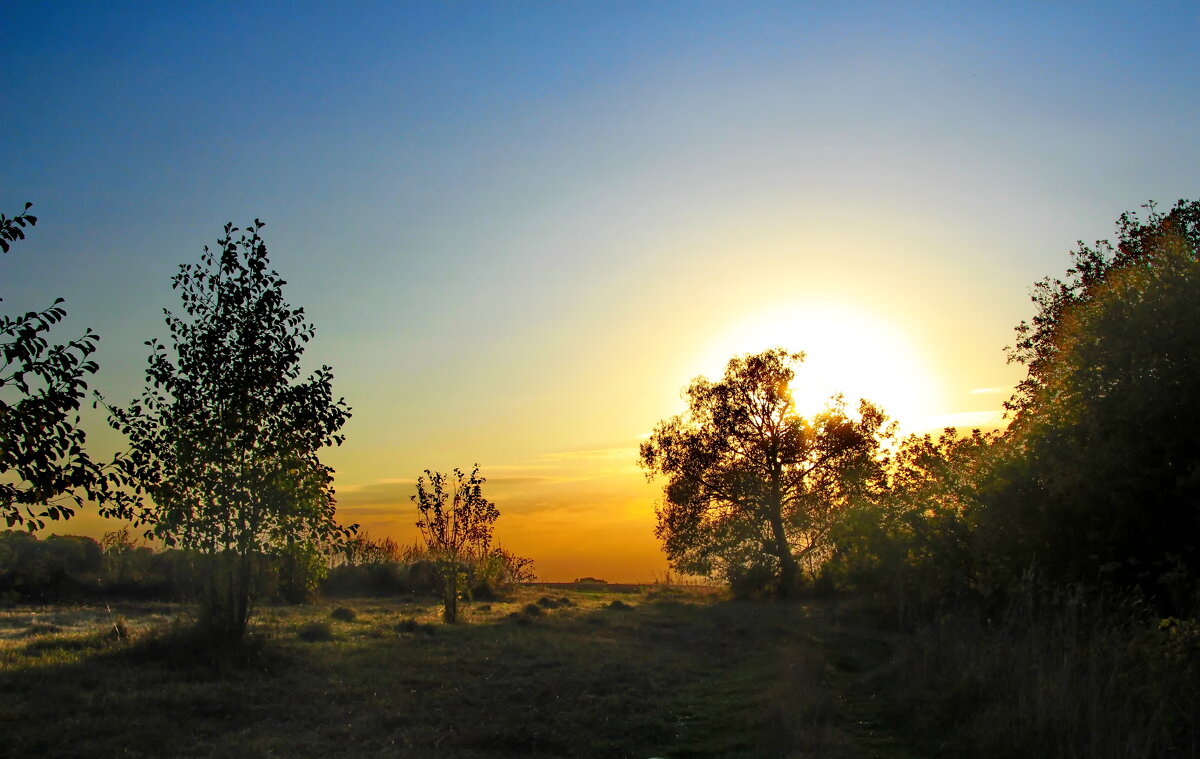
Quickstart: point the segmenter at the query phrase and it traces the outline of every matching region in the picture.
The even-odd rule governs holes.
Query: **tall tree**
[[[731,359],[722,380],[715,382],[699,377],[686,389],[687,413],[659,423],[650,438],[641,446],[640,462],[650,476],[665,475],[664,502],[657,512],[657,534],[673,567],[683,572],[723,577],[735,584],[755,584],[754,577],[772,580],[779,593],[788,594],[798,585],[801,560],[817,557],[824,549],[837,512],[854,492],[880,473],[878,455],[881,438],[888,433],[882,411],[862,400],[857,417],[850,415],[840,397],[810,419],[799,416],[794,407],[790,385],[795,376],[793,365],[803,360],[803,354],[774,349]]]
[[[263,223],[257,220],[245,231],[227,224],[214,252],[206,246],[198,264],[183,264],[171,282],[182,300],[183,315],[165,312],[173,350],[151,339],[144,393],[126,408],[110,408],[112,426],[127,435],[132,446],[123,470],[136,489],[149,497],[128,513],[162,541],[206,554],[211,571],[202,601],[202,621],[218,639],[233,644],[242,638],[253,607],[256,564],[260,557],[294,550],[295,545],[337,539],[348,531],[336,523],[332,470],[320,462],[319,449],[343,441],[339,431],[351,413],[344,400],[332,397],[332,370],[325,365],[301,382],[300,359],[314,333],[301,308],[292,308],[283,299],[284,280],[269,267],[267,250],[260,233]]]
[[[428,549],[442,572],[444,599],[443,619],[450,624],[457,620],[457,599],[463,588],[463,563],[469,559],[481,560],[490,551],[493,525],[500,513],[495,505],[483,496],[482,487],[486,480],[480,476],[477,464],[469,475],[456,468],[451,475],[428,470],[417,480],[417,494],[411,497],[420,515],[417,525]]]
[[[95,351],[99,337],[89,330],[81,337],[63,344],[50,345],[47,333],[66,316],[61,297],[46,309],[15,316],[0,315],[0,515],[9,527],[23,523],[31,531],[45,526],[45,520],[68,519],[86,498],[97,496],[104,490],[105,480],[84,449],[85,435],[77,412],[87,389],[86,376],[97,372],[97,364],[88,357]],[[27,203],[22,213],[10,218],[0,214],[0,253],[8,253],[14,242],[25,239],[25,228],[36,225],[36,217],[28,213],[31,204]]]
[[[1064,581],[1093,581],[1102,575],[1139,584],[1159,597],[1182,577],[1200,577],[1200,332],[1200,201],[1180,201],[1165,214],[1152,206],[1146,220],[1125,213],[1117,222],[1118,243],[1079,247],[1065,279],[1039,282],[1033,294],[1037,310],[1032,322],[1021,324],[1011,358],[1027,366],[1028,374],[1009,404],[1015,415],[1003,442],[1000,478],[986,495],[980,535],[1019,572],[1033,563],[1042,572]]]

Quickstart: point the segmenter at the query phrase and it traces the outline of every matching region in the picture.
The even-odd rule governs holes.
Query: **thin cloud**
[[[638,454],[638,449],[630,447],[609,448],[576,450],[540,454],[537,458],[543,460],[549,460],[553,461],[587,459],[591,460],[600,459],[634,459]]]
[[[1001,386],[995,386],[989,387],[976,388],[969,391],[972,395],[999,394],[1003,394],[1011,392],[1012,388]]]
[[[963,428],[997,429],[1005,427],[1007,422],[1003,417],[1004,413],[1003,409],[963,412],[923,418],[914,427],[916,431],[920,433],[937,431],[948,427]]]

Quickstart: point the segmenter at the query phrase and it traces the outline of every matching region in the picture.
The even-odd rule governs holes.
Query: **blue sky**
[[[1114,217],[1145,202],[1196,197],[1200,152],[1200,8],[1194,4],[1088,4],[510,3],[198,4],[60,3],[22,6],[13,12],[0,57],[8,97],[0,123],[0,208],[11,215],[30,199],[41,221],[31,238],[0,262],[0,291],[7,312],[65,297],[70,314],[63,336],[90,326],[102,335],[97,388],[116,400],[137,394],[147,338],[163,334],[161,309],[174,306],[168,278],[217,237],[224,222],[264,219],[273,262],[319,330],[309,358],[334,366],[338,390],[356,408],[345,448],[331,454],[348,512],[371,513],[378,530],[406,529],[404,489],[422,469],[483,464],[514,533],[553,571],[572,572],[549,545],[569,545],[571,529],[609,530],[618,545],[639,534],[637,575],[661,565],[648,532],[655,493],[628,460],[640,434],[677,409],[679,389],[696,373],[719,371],[722,352],[757,349],[748,335],[768,335],[804,350],[817,329],[845,343],[866,339],[864,368],[824,382],[858,381],[879,358],[877,394],[908,387],[914,419],[988,413],[1004,398],[975,391],[1016,381],[1002,354],[1013,325],[1030,314],[1028,287],[1036,278],[1062,273],[1075,240],[1110,236]],[[98,423],[91,439],[99,447],[119,445]]]

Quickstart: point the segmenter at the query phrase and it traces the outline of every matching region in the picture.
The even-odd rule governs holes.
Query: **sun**
[[[833,394],[842,393],[852,409],[863,397],[881,408],[905,430],[919,429],[922,419],[935,415],[939,384],[926,368],[912,340],[898,326],[868,312],[839,302],[803,301],[780,305],[753,313],[717,335],[701,362],[701,373],[714,379],[721,376],[730,357],[776,347],[805,353],[805,359],[797,368],[792,390],[798,412],[805,417],[822,410]]]

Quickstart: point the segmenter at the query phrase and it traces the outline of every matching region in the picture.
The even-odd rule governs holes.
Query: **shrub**
[[[326,642],[334,640],[334,637],[331,625],[325,621],[314,620],[304,624],[297,632],[297,637],[306,642]]]
[[[346,607],[337,607],[330,614],[331,618],[339,621],[348,622],[353,622],[357,617],[357,613],[352,608]]]

